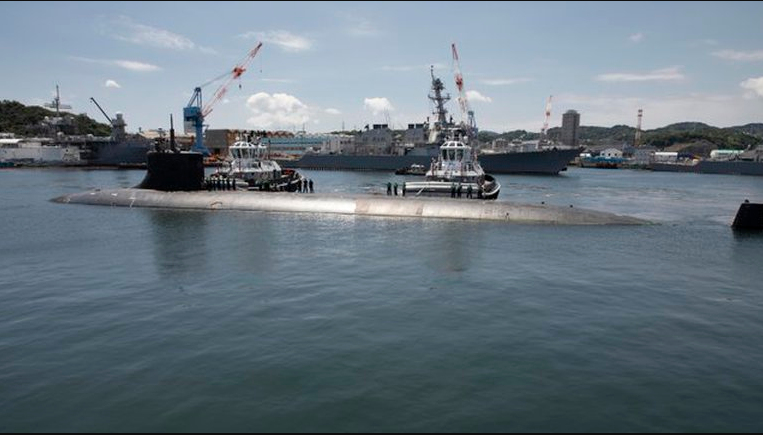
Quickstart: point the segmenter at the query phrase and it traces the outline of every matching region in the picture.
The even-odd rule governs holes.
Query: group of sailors
[[[393,183],[388,181],[387,186],[387,194],[388,196],[392,196],[394,191],[394,196],[398,196],[398,184],[396,181],[393,186]],[[406,192],[405,182],[402,185],[402,196],[405,196]]]
[[[314,184],[312,179],[303,178],[302,181],[297,183],[297,192],[300,193],[314,193]]]
[[[451,186],[451,198],[462,198],[463,190],[463,186],[460,182],[459,184],[453,183]],[[467,184],[466,193],[466,198],[470,199],[474,198],[474,190],[471,184]],[[480,186],[477,190],[477,198],[482,198],[482,189]]]
[[[224,177],[206,177],[205,180],[205,186],[207,191],[215,191],[236,190],[235,180],[230,178]]]
[[[314,193],[314,183],[312,179],[303,178],[292,185],[290,189],[284,183],[278,184],[274,182],[266,181],[257,184],[255,187],[249,186],[248,190],[271,191],[296,191],[300,193]],[[237,190],[236,179],[229,177],[212,176],[204,179],[204,184],[207,191],[222,191]]]

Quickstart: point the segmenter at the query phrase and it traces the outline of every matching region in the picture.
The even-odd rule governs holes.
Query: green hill
[[[47,117],[56,117],[55,112],[38,106],[26,106],[16,101],[0,100],[0,132],[8,132],[13,133],[19,136],[34,136],[42,133],[41,122]],[[90,134],[101,136],[106,136],[110,135],[111,130],[109,125],[97,122],[86,115],[82,114],[75,115],[71,114],[65,114],[66,117],[70,118],[71,124],[70,130],[65,133]]]
[[[743,149],[763,143],[763,123],[756,123],[724,128],[715,127],[699,122],[684,122],[642,132],[641,144],[662,149],[672,147],[693,146],[699,144],[708,149]],[[633,144],[636,131],[634,127],[623,125],[617,125],[612,127],[580,126],[579,135],[581,145],[592,147],[614,146],[629,145]],[[491,132],[480,132],[480,139],[489,141],[497,138],[526,140],[538,140],[538,133],[531,133],[524,130],[516,130],[499,134]],[[549,128],[549,137],[553,140],[559,141],[561,136],[561,127]]]

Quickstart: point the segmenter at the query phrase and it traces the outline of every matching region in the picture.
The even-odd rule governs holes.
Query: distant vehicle
[[[427,171],[426,167],[423,165],[414,163],[407,167],[402,168],[395,171],[395,175],[426,175]]]

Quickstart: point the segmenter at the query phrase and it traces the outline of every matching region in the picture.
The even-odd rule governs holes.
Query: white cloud
[[[466,95],[469,101],[474,102],[478,102],[491,103],[493,99],[489,97],[481,94],[481,93],[475,90],[468,90],[467,92],[466,90]]]
[[[643,33],[639,32],[629,36],[629,40],[634,43],[638,43],[642,41],[643,40],[645,35]]]
[[[128,17],[123,17],[113,21],[109,31],[114,32],[113,37],[119,40],[141,45],[178,50],[185,50],[195,48],[195,44],[188,38],[170,31],[141,24],[135,23]]]
[[[215,55],[219,54],[218,51],[213,48],[204,46],[199,46],[199,51],[205,54],[208,54]]]
[[[284,30],[277,30],[279,31],[259,32],[247,32],[239,36],[246,38],[256,38],[262,41],[276,45],[285,51],[294,52],[306,51],[312,49],[313,41],[303,36],[296,35]]]
[[[337,109],[333,108],[327,108],[326,110],[325,108],[325,113],[332,115],[341,115],[341,111]]]
[[[763,50],[753,51],[740,51],[727,49],[713,52],[712,54],[717,57],[728,60],[739,61],[759,61],[763,60]]]
[[[390,101],[385,97],[375,97],[371,98],[364,98],[364,108],[371,111],[375,115],[386,112],[390,112],[395,110]]]
[[[247,121],[251,125],[260,128],[300,126],[310,120],[309,111],[309,107],[303,103],[297,98],[291,95],[280,93],[269,94],[261,92],[248,97],[246,104],[252,115]]]
[[[500,79],[489,79],[481,80],[480,82],[486,85],[493,86],[503,86],[532,81],[532,79],[528,78],[504,78]]]
[[[754,93],[759,96],[763,97],[763,77],[759,77],[757,78],[750,78],[740,83],[740,86],[745,89],[752,91],[750,94]]]
[[[161,68],[155,65],[140,62],[136,61],[122,60],[115,60],[110,62],[111,63],[122,68],[134,71],[143,72],[148,72],[161,70]]]
[[[91,58],[74,56],[70,56],[70,59],[82,62],[96,64],[119,67],[125,69],[138,72],[150,72],[163,70],[161,67],[155,65],[137,61],[125,60],[93,59]]]
[[[105,81],[105,87],[110,88],[122,88],[120,87],[122,86],[115,81],[110,79]]]
[[[660,69],[645,73],[615,73],[601,74],[596,77],[596,80],[610,82],[626,82],[649,81],[667,81],[682,80],[686,77],[680,72],[678,67],[672,67],[670,68]]]

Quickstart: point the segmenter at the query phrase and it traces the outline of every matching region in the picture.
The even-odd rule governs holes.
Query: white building
[[[653,156],[654,160],[652,161],[659,163],[674,163],[678,161],[678,152],[655,152]]]
[[[621,150],[614,148],[608,148],[600,152],[600,156],[604,158],[611,159],[623,158],[623,153]]]
[[[654,156],[656,152],[656,148],[652,147],[636,147],[633,152],[633,163],[642,165],[646,165],[654,161]]]

